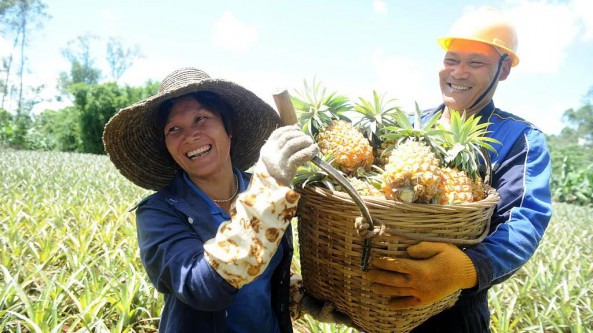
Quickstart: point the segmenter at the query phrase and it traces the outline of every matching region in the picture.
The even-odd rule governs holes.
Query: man
[[[490,313],[488,307],[487,293],[491,286],[505,281],[527,262],[537,248],[551,217],[551,201],[549,185],[551,170],[550,158],[543,133],[524,120],[510,113],[502,111],[494,106],[493,97],[499,82],[507,79],[513,66],[519,64],[516,31],[502,13],[492,8],[484,8],[463,17],[454,24],[448,36],[438,39],[439,43],[446,51],[442,68],[439,73],[443,102],[441,106],[424,113],[424,120],[439,111],[443,112],[441,122],[447,123],[450,117],[450,110],[465,110],[468,116],[474,114],[481,117],[481,122],[489,122],[488,135],[500,141],[496,154],[490,153],[492,164],[492,185],[501,196],[491,221],[490,233],[484,241],[470,248],[459,248],[450,244],[423,242],[408,248],[409,259],[377,258],[371,262],[374,268],[365,277],[373,283],[372,290],[379,294],[392,296],[390,303],[393,309],[413,308],[435,302],[461,289],[461,296],[453,307],[434,316],[416,328],[412,332],[489,332]]]

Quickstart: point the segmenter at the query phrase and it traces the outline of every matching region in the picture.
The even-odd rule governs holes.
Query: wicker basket
[[[380,296],[370,292],[370,283],[362,278],[361,261],[364,240],[358,236],[354,227],[354,219],[362,214],[347,194],[316,187],[307,187],[298,190],[301,194],[298,211],[301,220],[298,225],[301,269],[306,292],[320,299],[333,302],[338,310],[349,315],[355,325],[369,333],[408,332],[432,316],[454,305],[460,292],[454,294],[429,306],[409,310],[395,311],[388,308],[389,297]],[[459,245],[471,245],[482,241],[488,232],[490,219],[499,197],[495,190],[489,188],[487,198],[478,202],[461,205],[442,205],[410,204],[367,197],[363,198],[374,220],[382,221],[386,230],[383,235],[372,238],[371,257],[377,256],[406,257],[406,248],[423,240],[448,242]]]

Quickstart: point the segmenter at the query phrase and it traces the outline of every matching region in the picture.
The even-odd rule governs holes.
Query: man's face
[[[496,89],[497,82],[483,99],[475,106],[470,111],[469,109],[474,103],[484,92],[495,78],[498,62],[501,56],[493,46],[484,43],[473,41],[458,39],[453,41],[444,58],[443,66],[439,73],[441,91],[445,105],[450,109],[461,111],[466,111],[470,114],[476,113],[490,102]],[[505,80],[510,71],[511,64],[510,60],[505,60],[499,76],[498,80]]]

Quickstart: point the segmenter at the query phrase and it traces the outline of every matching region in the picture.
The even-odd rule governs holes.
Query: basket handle
[[[342,186],[345,191],[352,199],[359,209],[362,214],[364,219],[368,222],[370,231],[374,231],[373,223],[373,219],[368,208],[362,198],[347,180],[339,172],[329,164],[321,159],[316,155],[311,162],[315,164],[326,172],[337,182]],[[283,125],[290,125],[298,123],[295,110],[287,90],[281,90],[273,95],[274,100],[278,110]],[[363,252],[360,267],[362,271],[366,271],[368,268],[368,264],[370,257],[370,252],[372,248],[371,238],[366,238],[363,243]]]

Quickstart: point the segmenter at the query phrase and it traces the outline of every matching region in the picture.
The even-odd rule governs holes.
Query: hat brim
[[[170,183],[179,168],[168,156],[166,152],[162,150],[163,144],[156,125],[155,119],[160,106],[164,101],[193,92],[206,91],[215,93],[232,108],[233,134],[231,149],[231,159],[234,166],[242,170],[250,168],[259,158],[259,151],[273,130],[281,126],[280,118],[277,112],[267,103],[250,91],[233,82],[220,79],[205,79],[198,82],[194,82],[146,99],[123,109],[111,118],[105,126],[103,137],[104,147],[110,158],[121,174],[137,185],[143,188],[157,191]]]

